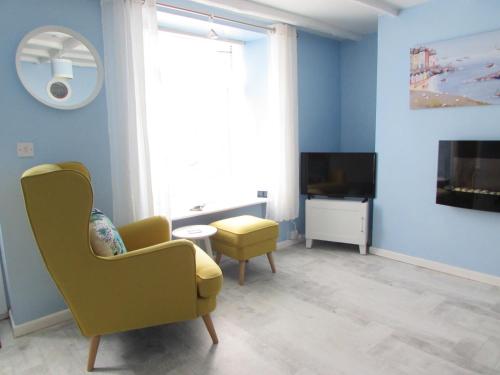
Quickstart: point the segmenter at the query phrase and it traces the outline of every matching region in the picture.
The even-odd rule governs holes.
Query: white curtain
[[[154,211],[153,191],[151,177],[150,148],[148,133],[155,128],[160,108],[157,104],[160,75],[156,55],[156,44],[158,29],[156,17],[156,6],[154,0],[101,0],[104,48],[106,94],[108,109],[108,122],[110,142],[114,221],[119,225],[153,215]]]
[[[298,134],[298,93],[297,70],[297,33],[294,27],[283,24],[277,24],[273,26],[275,31],[269,34],[269,64],[268,85],[269,104],[268,108],[269,116],[268,126],[266,128],[267,147],[268,153],[266,154],[269,168],[268,179],[268,199],[266,217],[278,221],[294,220],[299,214],[299,157]]]

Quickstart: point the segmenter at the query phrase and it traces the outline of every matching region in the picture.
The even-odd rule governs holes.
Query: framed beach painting
[[[454,39],[418,45],[410,50],[410,109],[438,108],[449,107],[496,105],[500,104],[500,30]]]

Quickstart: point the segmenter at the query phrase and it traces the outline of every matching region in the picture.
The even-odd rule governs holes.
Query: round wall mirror
[[[91,43],[85,38],[71,29],[57,26],[46,26],[35,29],[26,35],[19,44],[16,55],[16,65],[17,73],[23,85],[30,94],[38,100],[48,106],[59,109],[77,109],[89,104],[97,95],[102,87],[103,79],[103,67],[98,53]]]

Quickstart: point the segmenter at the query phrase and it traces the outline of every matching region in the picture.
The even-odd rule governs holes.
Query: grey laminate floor
[[[271,274],[265,256],[251,261],[247,272],[247,283],[243,288],[237,285],[237,263],[226,260],[221,264],[225,275],[225,284],[213,317],[220,341],[219,346],[213,346],[201,320],[107,336],[102,339],[96,363],[96,372],[111,374],[329,374],[383,375],[400,374],[450,375],[471,374],[500,374],[500,289],[374,256],[360,256],[353,247],[320,243],[310,251],[299,245],[280,251],[275,255],[278,273]],[[84,374],[87,352],[87,340],[81,337],[73,322],[16,339],[12,338],[8,323],[4,320],[0,325],[0,336],[4,346],[0,351],[0,374]]]

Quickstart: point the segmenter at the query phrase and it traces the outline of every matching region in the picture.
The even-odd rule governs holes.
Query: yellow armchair
[[[169,222],[163,217],[153,217],[118,228],[128,252],[124,254],[111,257],[94,256],[89,239],[89,218],[93,203],[93,197],[88,170],[80,163],[70,162],[57,164],[45,164],[27,170],[22,176],[21,181],[28,217],[39,249],[48,270],[70,309],[83,335],[91,338],[87,370],[92,372],[101,335],[192,319],[202,317],[214,344],[219,343],[210,315],[216,306],[216,297],[222,287],[222,272],[216,263],[202,250],[187,240],[170,240]]]

